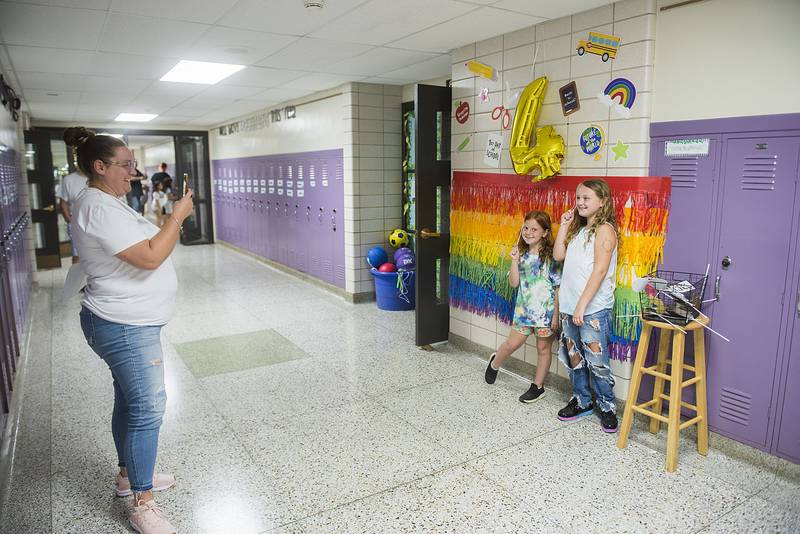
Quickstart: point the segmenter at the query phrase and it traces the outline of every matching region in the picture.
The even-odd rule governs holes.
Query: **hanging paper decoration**
[[[499,167],[500,163],[500,156],[502,151],[503,139],[502,135],[490,133],[487,138],[487,144],[484,156],[484,164],[493,167]]]
[[[616,57],[621,39],[617,36],[595,32],[589,32],[589,37],[585,40],[580,40],[576,49],[579,56],[583,56],[586,53],[592,54],[600,56],[603,62],[605,62]]]
[[[617,114],[625,118],[629,118],[631,114],[631,109],[636,97],[636,91],[635,87],[631,81],[625,78],[616,78],[610,82],[602,93],[598,93],[597,97],[600,103],[611,108]]]
[[[581,134],[579,142],[580,142],[581,150],[588,155],[594,155],[594,160],[600,160],[602,156],[601,150],[605,141],[605,135],[601,126],[593,124],[586,128]]]
[[[508,129],[510,125],[511,118],[509,110],[502,105],[495,107],[492,112],[491,116],[493,120],[501,119],[501,125],[503,129]]]
[[[487,103],[489,100],[489,93],[488,88],[481,88],[478,95],[480,103]]]
[[[509,250],[517,241],[521,220],[528,211],[535,209],[547,212],[555,223],[552,231],[556,234],[561,215],[574,206],[576,185],[590,177],[560,176],[544,182],[531,183],[521,181],[514,175],[455,171],[453,175],[451,194],[450,286],[450,305],[484,316],[493,316],[508,324],[513,318],[515,289],[510,286],[506,275],[510,268]],[[618,255],[611,358],[627,362],[635,352],[640,329],[639,296],[631,287],[632,273],[641,277],[655,270],[662,258],[670,200],[671,180],[667,177],[607,177],[615,204],[620,236]]]
[[[457,152],[461,152],[462,151],[466,148],[470,141],[470,135],[466,136],[465,137],[457,147]]]
[[[540,168],[540,175],[533,177],[533,181],[543,180],[552,176],[560,171],[561,165],[561,160],[564,156],[565,145],[562,137],[556,133],[552,126],[546,126],[536,129],[536,123],[538,119],[547,86],[547,77],[540,77],[535,80],[524,89],[520,97],[514,118],[510,144],[510,154],[515,172],[519,175],[526,175],[536,168]],[[535,131],[536,136],[535,145],[531,147],[531,139]]]
[[[495,78],[495,72],[494,68],[488,65],[479,62],[474,60],[471,60],[465,63],[466,68],[471,72],[479,76],[489,79],[494,80]]]

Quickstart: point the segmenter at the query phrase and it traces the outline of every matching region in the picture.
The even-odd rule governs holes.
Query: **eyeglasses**
[[[131,160],[129,161],[123,162],[107,161],[109,162],[104,161],[105,164],[109,165],[113,165],[128,169],[130,171],[135,170],[139,163],[135,160]]]

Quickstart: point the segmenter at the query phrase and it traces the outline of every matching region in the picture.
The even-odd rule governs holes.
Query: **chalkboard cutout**
[[[574,80],[559,88],[559,95],[562,107],[562,111],[564,116],[570,115],[580,109],[580,103],[576,83]]]

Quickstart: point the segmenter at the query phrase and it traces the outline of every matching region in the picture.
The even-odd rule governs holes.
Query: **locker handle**
[[[721,277],[722,276],[718,275],[715,280],[714,293],[715,301],[718,301],[720,297],[720,287]]]
[[[798,317],[800,317],[800,290],[798,290],[796,304],[796,309]]]

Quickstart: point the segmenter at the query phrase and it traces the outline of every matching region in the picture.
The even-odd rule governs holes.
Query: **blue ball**
[[[413,254],[403,254],[400,258],[396,260],[396,266],[399,271],[408,270],[413,270],[415,267],[415,259]]]
[[[383,264],[388,261],[388,257],[386,252],[381,246],[377,246],[372,248],[368,251],[366,256],[366,260],[370,266],[377,269]]]
[[[406,254],[410,254],[413,255],[413,251],[409,248],[407,247],[404,247],[397,249],[394,254],[394,256],[395,262],[401,256]]]

